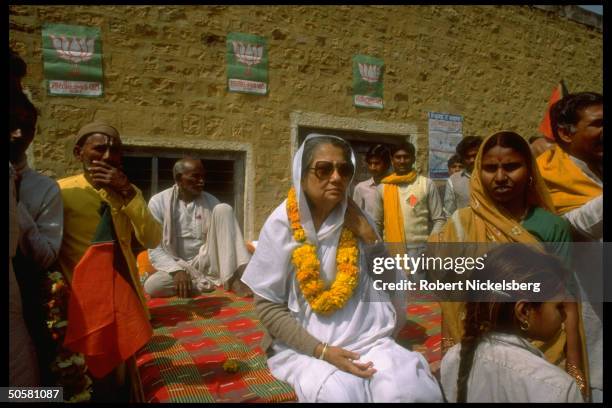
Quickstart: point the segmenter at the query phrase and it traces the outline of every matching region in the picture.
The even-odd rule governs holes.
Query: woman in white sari
[[[267,220],[260,234],[256,252],[247,267],[241,280],[254,291],[257,311],[262,322],[274,340],[269,351],[268,365],[273,375],[293,386],[300,402],[439,402],[443,400],[439,385],[431,373],[427,362],[420,353],[410,351],[398,345],[392,337],[405,321],[405,298],[401,292],[392,295],[375,290],[372,283],[375,278],[367,271],[367,261],[375,252],[384,255],[384,247],[374,229],[373,224],[348,197],[348,190],[354,171],[355,157],[349,145],[342,139],[332,136],[310,134],[297,152],[293,161],[293,188],[285,201],[274,210]],[[398,271],[393,279],[402,279]]]

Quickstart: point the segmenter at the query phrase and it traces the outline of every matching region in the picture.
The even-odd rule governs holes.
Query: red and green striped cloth
[[[241,298],[230,292],[218,289],[214,292],[190,299],[180,299],[175,297],[151,299],[148,304],[151,312],[154,335],[147,345],[136,354],[136,358],[144,402],[275,402],[296,401],[296,395],[288,384],[275,379],[267,368],[265,353],[260,346],[264,329],[255,314],[252,299]],[[421,303],[408,307],[409,324],[401,331],[398,342],[423,353],[431,364],[440,364],[440,312],[437,303]],[[235,373],[224,372],[222,365],[228,359],[236,359],[239,363],[239,371]]]

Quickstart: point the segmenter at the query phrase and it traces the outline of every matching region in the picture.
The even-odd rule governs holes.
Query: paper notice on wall
[[[265,38],[254,35],[239,33],[229,33],[227,37],[227,67],[228,89],[231,92],[249,93],[263,95],[267,94],[268,90],[268,52]]]
[[[99,28],[59,24],[44,24],[42,31],[42,43],[44,75],[47,85],[48,94],[56,96],[76,96],[99,97],[103,95],[103,83],[102,50],[100,32]]]
[[[460,115],[432,112],[428,112],[429,154],[429,177],[433,179],[441,179],[449,177],[447,164],[448,160],[455,152],[456,147],[462,138],[462,129],[463,117]]]
[[[373,57],[361,55],[355,55],[353,58],[353,82],[354,106],[369,108],[383,109],[383,73],[384,63],[381,59]]]

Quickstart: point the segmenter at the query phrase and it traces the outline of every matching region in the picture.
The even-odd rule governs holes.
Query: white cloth
[[[248,263],[250,257],[241,232],[230,206],[222,203],[209,193],[204,192],[193,201],[186,203],[178,198],[178,185],[173,186],[153,196],[148,204],[153,217],[163,225],[162,241],[158,247],[149,250],[149,258],[154,268],[158,271],[145,281],[146,288],[150,288],[153,282],[157,282],[162,275],[154,276],[161,272],[170,275],[184,269],[189,275],[198,291],[205,291],[226,282],[236,271],[239,267]],[[165,281],[173,282],[167,275]]]
[[[546,361],[543,353],[522,338],[516,335],[495,332],[487,335],[481,340],[474,354],[473,364],[467,381],[467,402],[584,402],[581,394],[574,379],[562,370]],[[461,344],[457,344],[448,350],[441,363],[441,383],[448,402],[457,402],[457,381],[459,369]]]
[[[603,194],[586,203],[580,207],[563,214],[563,215],[578,232],[590,241],[603,241]]]
[[[589,240],[603,242],[603,194],[579,207],[562,215],[568,220],[575,230]],[[587,164],[583,161],[575,157],[570,155],[571,160],[583,171],[583,173],[597,184],[603,188],[603,182],[594,172],[590,170]]]
[[[589,380],[591,388],[592,402],[600,402],[603,397],[603,329],[602,320],[593,309],[593,305],[584,301],[582,310],[584,327],[589,365]],[[603,242],[603,193],[580,207],[563,214],[563,217],[567,219],[575,230],[588,240],[596,242]],[[603,182],[588,166],[584,161],[570,155],[571,160],[580,168],[587,177],[603,188]],[[596,307],[601,308],[601,303]]]
[[[63,237],[63,205],[60,190],[56,181],[29,168],[26,161],[14,167],[21,178],[18,204],[17,206],[20,231],[19,250],[43,270],[48,269],[57,258]]]
[[[405,314],[405,296],[394,296],[392,300],[385,292],[381,294],[374,290],[371,277],[367,272],[363,247],[360,242],[360,271],[359,282],[352,297],[343,308],[328,316],[323,316],[314,312],[300,291],[291,260],[291,253],[298,245],[293,239],[284,201],[267,219],[259,237],[257,249],[241,279],[258,295],[274,303],[286,303],[293,317],[312,335],[319,340],[360,354],[362,362],[373,361],[376,372],[370,380],[347,377],[334,366],[323,360],[299,353],[277,340],[273,346],[274,355],[268,359],[268,366],[275,377],[287,382],[293,386],[300,402],[311,402],[342,398],[363,402],[381,400],[412,401],[442,401],[439,385],[431,374],[427,363],[419,353],[409,351],[396,344],[391,336],[396,326]],[[300,219],[309,241],[315,245],[321,266],[321,278],[328,282],[334,281],[336,273],[336,250],[344,220],[348,193],[323,222],[318,232],[315,232],[310,211],[301,187],[301,171],[304,143],[297,152],[293,161],[293,182],[298,200]],[[313,138],[324,136],[314,134],[307,137],[305,142]],[[366,301],[377,297],[378,301]],[[355,164],[355,158],[353,153],[351,159]]]
[[[14,181],[15,173],[9,162],[9,325],[9,386],[28,387],[39,386],[38,363],[34,346],[23,319],[22,304],[20,289],[13,270],[12,259],[15,256],[19,239],[19,225],[17,217],[17,207]]]

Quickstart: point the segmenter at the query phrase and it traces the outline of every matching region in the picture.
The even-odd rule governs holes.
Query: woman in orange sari
[[[567,262],[569,258],[570,229],[567,221],[556,215],[549,195],[527,141],[514,132],[502,131],[489,136],[480,146],[472,175],[470,206],[455,211],[441,232],[430,237],[429,241],[433,243],[481,243],[473,247],[480,253],[470,254],[479,257],[488,249],[487,243],[521,243],[544,252],[544,243],[548,243],[547,248]],[[586,351],[580,315],[577,304],[572,302],[564,305],[566,315],[565,330],[558,337],[547,343],[536,344],[545,354],[549,362],[560,365],[565,358],[567,372],[575,373],[586,383]],[[465,314],[465,302],[441,302],[442,314],[442,346],[443,352],[456,343],[460,342],[463,334],[462,318]]]

